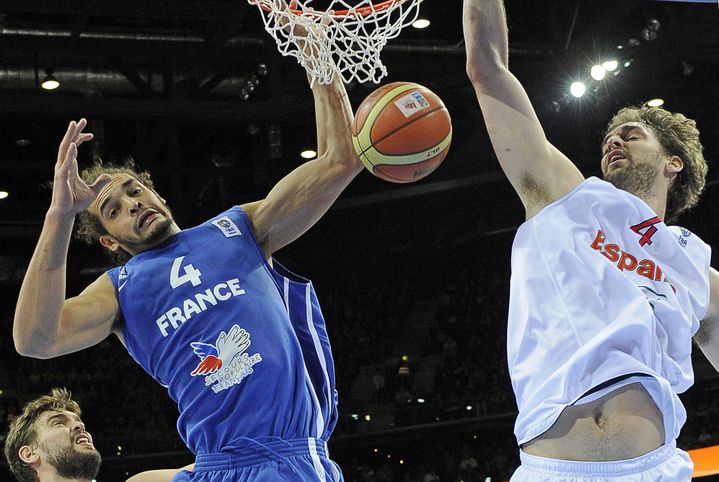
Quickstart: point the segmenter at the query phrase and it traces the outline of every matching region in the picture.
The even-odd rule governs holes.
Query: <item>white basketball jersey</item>
[[[710,248],[700,238],[683,228],[666,226],[643,200],[596,178],[589,178],[564,197],[550,204],[520,227],[514,240],[508,330],[508,363],[519,410],[514,432],[520,445],[547,431],[565,408],[597,385],[622,375],[639,372],[655,377],[659,389],[649,391],[664,414],[666,442],[676,439],[686,418],[686,413],[677,395],[694,384],[691,360],[692,338],[708,308]]]

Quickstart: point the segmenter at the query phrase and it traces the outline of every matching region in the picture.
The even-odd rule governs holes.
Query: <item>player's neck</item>
[[[665,219],[667,200],[667,190],[657,189],[655,185],[655,189],[647,193],[639,194],[635,194],[639,197],[654,211],[661,220]]]
[[[662,220],[665,218],[670,180],[663,177],[656,176],[653,181],[636,175],[629,177],[621,177],[613,179],[606,179],[616,187],[632,194],[643,200],[657,215]]]

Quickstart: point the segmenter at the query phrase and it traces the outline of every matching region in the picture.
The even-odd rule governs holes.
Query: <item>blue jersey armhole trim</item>
[[[127,324],[122,309],[122,305],[120,302],[120,295],[118,289],[119,277],[118,273],[125,265],[112,268],[106,271],[105,274],[109,277],[114,289],[116,298],[118,305],[118,315],[119,317],[117,321],[120,325],[120,332],[122,336],[122,340],[123,344],[130,355],[134,359],[130,350],[132,348],[129,346],[133,344],[132,338],[127,336]]]
[[[289,270],[273,257],[272,260],[272,264],[269,263],[257,240],[248,215],[240,206],[236,206],[228,210],[237,212],[250,235],[253,241],[253,243],[266,268],[269,272],[271,274],[285,278],[292,282],[301,284],[303,285],[312,284],[311,280],[308,279]]]
[[[118,277],[118,273],[122,266],[118,266],[105,271],[105,274],[107,274],[111,281],[115,290],[116,296],[117,296]]]

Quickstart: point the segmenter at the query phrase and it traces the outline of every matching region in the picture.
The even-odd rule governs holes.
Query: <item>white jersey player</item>
[[[616,480],[629,481],[689,481],[693,462],[674,444],[687,415],[677,395],[693,384],[691,360],[692,337],[715,367],[719,369],[719,272],[709,267],[710,248],[689,230],[665,225],[699,200],[707,170],[695,123],[684,116],[653,108],[623,108],[610,122],[602,149],[601,168],[605,181],[594,178],[585,179],[572,162],[548,142],[524,89],[508,68],[507,24],[502,0],[464,0],[463,22],[468,59],[467,72],[473,83],[492,143],[502,168],[524,204],[527,220],[519,229],[513,247],[508,336],[508,363],[519,410],[515,428],[522,464],[512,477],[512,482]]]

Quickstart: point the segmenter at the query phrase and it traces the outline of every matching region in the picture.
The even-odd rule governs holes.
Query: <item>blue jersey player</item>
[[[337,420],[333,362],[325,326],[312,284],[272,262],[272,254],[304,233],[322,216],[362,167],[353,150],[350,131],[352,112],[341,79],[329,85],[313,84],[318,131],[318,158],[303,164],[280,181],[263,200],[228,209],[197,227],[181,230],[147,175],[126,167],[103,169],[99,166],[78,174],[77,146],[93,137],[83,131],[87,121],[71,122],[58,151],[51,205],[19,295],[13,331],[16,348],[23,355],[48,359],[95,345],[114,332],[134,359],[164,387],[179,407],[178,432],[196,456],[195,469],[179,471],[173,481],[340,481],[343,475],[329,457],[326,443]],[[74,218],[80,212],[81,232],[96,238],[105,248],[127,260],[101,276],[79,295],[65,300],[66,259]]]

